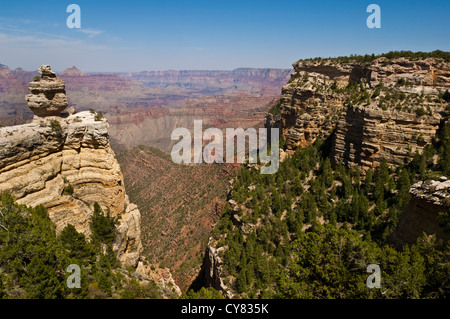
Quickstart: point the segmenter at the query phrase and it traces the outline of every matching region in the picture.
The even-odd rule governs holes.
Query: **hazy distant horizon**
[[[286,70],[292,70],[292,68],[283,68],[261,67],[239,67],[232,69],[183,69],[175,70],[177,69],[155,70],[149,70],[127,71],[86,71],[76,66],[75,67],[87,75],[104,74],[117,74],[130,73],[153,72],[212,72],[229,72],[234,71],[240,69],[255,69]],[[38,67],[34,70],[29,70],[24,68],[20,66],[16,67],[12,67],[0,61],[0,65],[4,65],[13,70],[18,69],[22,69],[28,72],[37,72]],[[51,64],[49,64],[54,72],[58,74],[70,68],[74,67],[74,65],[60,70],[53,68]]]

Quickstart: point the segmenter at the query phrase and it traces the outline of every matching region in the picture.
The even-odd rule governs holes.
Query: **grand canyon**
[[[449,135],[450,72],[448,52],[436,51],[428,53],[403,51],[379,55],[301,59],[293,64],[293,70],[240,68],[230,71],[155,71],[90,74],[73,67],[56,73],[47,65],[42,65],[37,73],[0,65],[0,116],[1,122],[0,183],[2,215],[0,226],[8,234],[17,224],[4,216],[15,214],[31,217],[30,225],[41,225],[43,233],[67,259],[74,258],[84,265],[88,282],[76,292],[53,291],[29,281],[16,282],[14,256],[4,244],[5,256],[12,266],[5,266],[10,287],[0,281],[0,293],[8,297],[69,298],[289,298],[442,298],[448,293],[443,269],[448,263],[444,242],[448,241],[450,150],[448,141]],[[267,127],[281,130],[280,170],[274,175],[259,175],[258,164],[175,164],[170,157],[172,131],[179,127],[192,129],[194,120],[202,120],[206,127],[229,128]],[[385,294],[364,289],[365,267],[376,262],[382,264],[386,272]],[[39,259],[35,255],[27,266],[31,271]],[[22,239],[40,248],[31,238]],[[96,253],[99,263],[93,263],[92,258]],[[446,288],[439,288],[435,283],[440,281]],[[407,283],[398,284],[408,275]]]

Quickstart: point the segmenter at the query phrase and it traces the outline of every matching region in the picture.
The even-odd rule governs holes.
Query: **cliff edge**
[[[94,111],[86,111],[78,113],[71,107],[66,112],[60,113],[68,106],[63,81],[56,77],[49,66],[40,66],[41,78],[36,77],[29,87],[32,93],[26,96],[30,108],[35,114],[31,123],[0,128],[0,192],[11,192],[17,203],[29,206],[43,205],[47,210],[50,218],[55,225],[57,233],[61,232],[67,224],[72,224],[78,232],[89,238],[91,234],[90,222],[94,209],[94,204],[98,203],[102,209],[118,220],[113,248],[122,266],[136,268],[136,273],[142,280],[155,279],[162,287],[171,286],[178,295],[181,294],[168,269],[156,269],[159,271],[150,271],[145,260],[141,255],[143,248],[141,241],[141,215],[137,206],[129,201],[124,185],[123,175],[109,141],[108,122],[101,114]]]

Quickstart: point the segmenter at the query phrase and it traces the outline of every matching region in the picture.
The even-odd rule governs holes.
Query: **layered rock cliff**
[[[111,217],[118,219],[113,247],[122,265],[136,268],[136,276],[142,282],[154,280],[168,297],[172,294],[180,295],[181,291],[173,279],[169,270],[151,266],[142,255],[143,247],[141,241],[141,215],[137,206],[129,201],[124,185],[124,180],[120,166],[110,145],[108,121],[100,114],[93,111],[75,112],[73,106],[64,113],[60,113],[67,105],[67,99],[64,88],[64,82],[55,75],[49,66],[42,66],[39,71],[41,78],[37,78],[29,85],[31,92],[26,98],[32,111],[36,114],[30,123],[0,128],[0,192],[10,192],[19,204],[31,206],[43,205],[47,208],[50,218],[54,223],[58,234],[67,224],[72,224],[76,230],[89,238],[91,234],[90,222],[95,203],[99,204],[103,211],[108,211]]]
[[[48,208],[50,218],[54,221],[57,231],[61,231],[67,224],[72,224],[80,232],[90,235],[89,223],[94,203],[98,202],[105,211],[109,210],[112,216],[121,218],[114,247],[121,261],[126,264],[136,266],[142,247],[140,240],[140,214],[135,204],[130,204],[125,192],[121,170],[109,145],[108,124],[104,119],[96,120],[96,115],[89,112],[83,112],[71,115],[43,117],[37,117],[29,124],[0,128],[0,192],[8,191],[16,198],[18,203],[35,206],[41,204]],[[69,186],[73,191],[68,192]]]
[[[386,158],[389,163],[396,164],[402,163],[431,142],[440,126],[448,117],[448,100],[443,99],[444,92],[450,88],[450,63],[440,58],[431,58],[421,59],[380,57],[366,62],[351,58],[343,59],[323,59],[301,60],[293,64],[295,70],[288,84],[283,87],[280,108],[281,115],[277,116],[270,115],[266,120],[266,126],[281,127],[288,151],[300,147],[304,147],[312,143],[318,138],[326,138],[336,129],[333,139],[332,158],[335,163],[343,162],[348,165],[356,164],[366,169],[378,165],[382,158]]]

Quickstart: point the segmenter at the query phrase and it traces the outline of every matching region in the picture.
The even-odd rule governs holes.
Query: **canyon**
[[[195,120],[202,120],[205,127],[230,128],[266,127],[280,129],[284,146],[281,161],[319,140],[327,140],[331,165],[335,168],[343,164],[350,169],[358,167],[364,177],[367,171],[377,169],[384,159],[392,169],[406,164],[429,145],[440,143],[439,133],[449,119],[450,63],[442,58],[381,57],[363,60],[354,58],[304,59],[293,64],[294,70],[254,69],[238,69],[231,71],[163,71],[109,74],[87,74],[74,67],[61,72],[58,76],[66,86],[47,84],[54,75],[48,72],[28,85],[33,94],[26,100],[37,105],[66,105],[65,99],[50,100],[67,90],[67,105],[73,108],[63,113],[40,117],[36,108],[27,108],[25,102],[26,86],[35,73],[0,66],[0,120],[6,127],[0,128],[0,191],[11,191],[21,204],[45,204],[58,230],[72,222],[79,231],[89,235],[88,219],[95,201],[121,220],[114,248],[123,263],[137,268],[142,275],[186,292],[194,284],[214,287],[230,299],[236,295],[235,278],[227,273],[223,258],[228,248],[219,244],[227,237],[212,240],[211,234],[224,211],[233,211],[232,224],[246,234],[258,225],[245,225],[239,211],[252,212],[233,199],[232,187],[240,168],[249,169],[247,165],[225,164],[215,165],[175,164],[168,154],[175,142],[169,138],[175,127],[193,128]],[[446,177],[434,177],[413,184],[410,190],[411,198],[389,240],[398,245],[414,242],[423,230],[447,238],[437,220],[440,213],[449,210],[449,184]],[[144,264],[147,259],[159,270],[152,272]],[[72,195],[64,192],[70,184],[73,189]],[[21,91],[22,101],[16,98]]]
[[[266,127],[280,127],[285,138],[287,149],[292,151],[299,147],[306,147],[319,138],[324,140],[333,133],[332,159],[335,164],[341,162],[347,165],[358,165],[364,170],[376,167],[384,157],[389,163],[399,165],[412,158],[416,151],[420,153],[425,145],[431,143],[439,128],[447,120],[448,102],[442,98],[444,92],[450,88],[450,63],[439,58],[412,59],[379,57],[372,61],[360,62],[353,60],[343,62],[337,58],[333,59],[311,59],[301,60],[293,64],[295,71],[287,84],[283,86],[278,115],[269,114],[266,120]]]
[[[206,127],[212,126],[222,129],[229,127],[261,127],[268,108],[279,97],[280,89],[289,77],[291,70],[264,69],[239,69],[232,71],[169,71],[111,74],[90,74],[73,67],[57,74],[59,78],[64,81],[68,104],[78,112],[67,117],[72,124],[79,114],[91,118],[101,111],[108,124],[107,134],[109,143],[115,154],[123,175],[122,183],[126,186],[130,201],[138,205],[141,218],[142,255],[154,264],[169,267],[177,284],[185,292],[196,278],[202,262],[202,254],[213,225],[217,220],[226,202],[225,195],[229,189],[229,181],[236,173],[239,165],[205,165],[185,166],[175,165],[167,154],[175,142],[170,139],[172,130],[177,127],[193,128],[194,120],[202,120]],[[27,93],[27,84],[37,73],[10,69],[4,65],[0,77],[0,96],[1,124],[8,125],[33,122],[33,114],[22,97]]]
[[[450,184],[437,153],[448,161],[446,146],[448,142],[448,125],[450,110],[450,66],[448,57],[402,57],[401,52],[392,56],[357,56],[324,59],[320,58],[299,60],[293,64],[294,70],[289,81],[282,87],[282,96],[270,109],[265,120],[266,128],[280,128],[286,155],[295,159],[294,166],[288,161],[284,179],[279,176],[281,185],[271,184],[264,197],[258,196],[258,178],[249,179],[250,172],[232,181],[241,187],[233,188],[228,197],[228,208],[209,240],[200,277],[204,285],[213,287],[229,298],[260,296],[261,289],[270,294],[278,289],[267,277],[267,266],[272,270],[281,269],[279,284],[283,284],[292,259],[298,252],[290,251],[288,261],[282,257],[284,247],[289,247],[295,239],[307,237],[314,223],[303,224],[300,232],[292,226],[297,218],[305,222],[304,216],[315,210],[327,199],[331,202],[323,207],[323,215],[314,217],[318,231],[312,230],[313,235],[320,234],[324,227],[337,221],[326,220],[330,213],[340,212],[343,206],[332,206],[346,195],[341,193],[337,198],[333,195],[343,185],[333,180],[330,194],[322,184],[323,198],[320,192],[308,197],[320,183],[319,176],[324,173],[323,159],[316,159],[310,149],[323,150],[335,173],[340,170],[350,172],[357,170],[358,178],[364,179],[369,170],[371,174],[384,164],[393,172],[400,167],[412,170],[410,162],[415,158],[424,158],[424,151],[432,152],[419,181],[412,175],[413,185],[409,186],[408,200],[399,212],[397,207],[381,206],[380,213],[374,214],[374,219],[395,221],[387,236],[376,239],[384,246],[387,242],[398,249],[407,244],[411,245],[424,236],[429,240],[448,240],[449,236],[442,218],[448,223]],[[281,210],[273,203],[284,193],[283,199],[291,204]],[[299,181],[296,176],[305,167],[313,168],[310,172],[301,172],[299,179],[304,181],[299,188],[289,189]],[[343,214],[343,220],[360,209],[352,205]],[[297,158],[305,153],[314,158],[310,165]],[[372,215],[379,204],[373,201],[366,209]],[[258,208],[266,197],[272,198],[264,209]],[[319,266],[307,260],[307,272]],[[294,282],[294,288],[302,290],[304,282]],[[346,224],[344,226],[361,231],[362,226]],[[316,250],[315,245],[303,247],[300,251]],[[263,268],[255,260],[263,259],[268,256]],[[294,264],[292,274],[296,274],[301,264]],[[366,198],[373,200],[373,193],[368,193]],[[261,197],[260,202],[254,202],[254,197]],[[248,290],[249,282],[256,286]],[[343,227],[343,223],[336,223],[337,228]],[[399,192],[387,196],[398,197]],[[390,201],[383,198],[384,206]],[[314,205],[307,204],[312,200]]]
[[[193,119],[201,119],[205,124],[219,128],[232,127],[250,127],[261,123],[270,104],[279,96],[281,86],[288,80],[291,70],[284,69],[238,69],[230,71],[156,71],[149,72],[95,74],[85,73],[74,66],[59,73],[58,76],[65,82],[69,106],[73,106],[78,111],[93,109],[102,112],[110,124],[110,134],[112,139],[129,149],[139,145],[146,145],[158,148],[168,152],[173,145],[170,139],[170,132],[177,127],[193,128]],[[27,83],[37,74],[20,69],[10,70],[6,65],[0,65],[0,125],[21,124],[32,120],[32,115],[23,98],[27,91]]]

